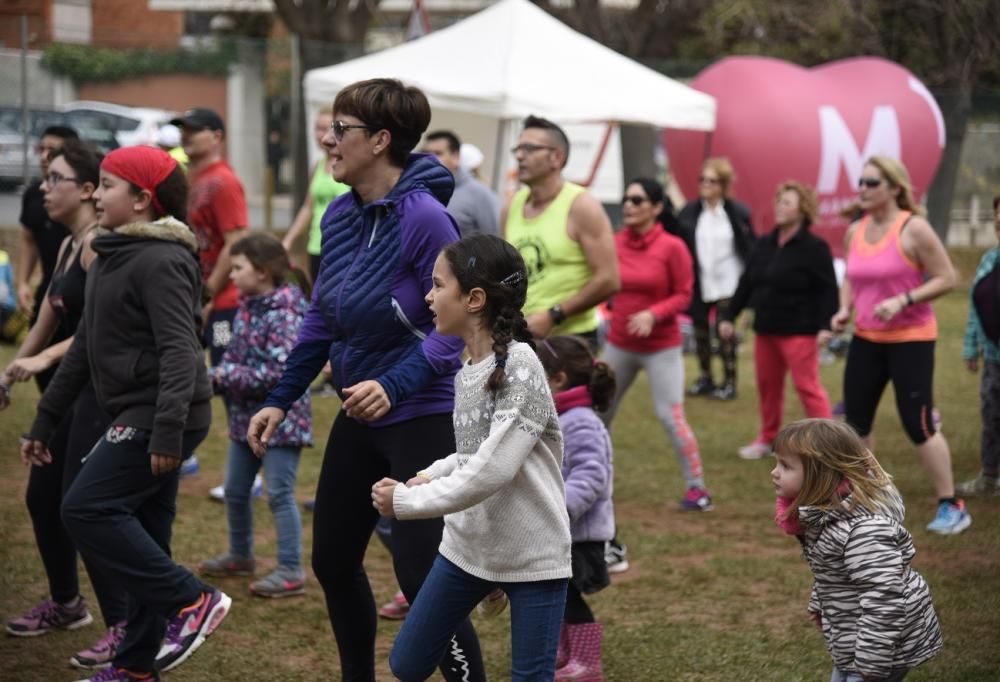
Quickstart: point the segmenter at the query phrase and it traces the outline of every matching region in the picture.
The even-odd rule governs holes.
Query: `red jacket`
[[[620,230],[615,237],[622,288],[614,297],[611,309],[611,321],[608,340],[617,347],[631,352],[654,352],[681,345],[682,339],[676,316],[687,309],[692,297],[693,281],[692,258],[682,239],[668,233],[658,224],[642,236],[638,235],[628,228]],[[627,331],[629,316],[648,309],[655,315],[657,321],[648,337],[637,337]]]

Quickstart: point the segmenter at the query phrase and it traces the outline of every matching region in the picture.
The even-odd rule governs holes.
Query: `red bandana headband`
[[[156,188],[177,168],[177,161],[167,153],[159,149],[145,146],[133,146],[115,149],[105,156],[101,164],[101,170],[115,175],[150,193],[152,198],[152,204],[158,215],[163,215],[165,212],[156,195]]]

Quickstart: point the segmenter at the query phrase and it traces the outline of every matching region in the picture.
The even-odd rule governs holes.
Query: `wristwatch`
[[[559,325],[563,323],[567,317],[560,304],[557,304],[548,309],[548,313],[554,324]]]

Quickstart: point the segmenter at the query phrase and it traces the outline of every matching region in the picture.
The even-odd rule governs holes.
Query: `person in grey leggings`
[[[712,501],[706,489],[698,443],[684,415],[684,371],[681,353],[681,335],[676,316],[690,304],[693,286],[692,259],[683,241],[665,230],[660,219],[665,205],[663,188],[654,180],[639,178],[628,184],[623,201],[623,229],[616,234],[616,247],[622,286],[613,301],[607,341],[602,357],[617,376],[616,394],[611,406],[602,418],[609,427],[622,398],[642,368],[646,371],[651,385],[656,413],[672,442],[684,474],[687,491],[680,503],[681,510],[706,511],[712,509]]]

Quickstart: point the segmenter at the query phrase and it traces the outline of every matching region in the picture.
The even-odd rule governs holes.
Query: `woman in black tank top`
[[[98,219],[92,195],[99,181],[100,155],[86,147],[68,140],[62,151],[53,156],[42,188],[49,217],[68,226],[70,233],[60,248],[59,258],[38,317],[15,358],[3,372],[2,382],[26,381],[37,374],[54,369],[68,349],[84,308],[86,270],[95,255],[90,246]],[[43,466],[31,466],[26,500],[50,587],[51,598],[21,616],[7,621],[7,632],[17,636],[38,635],[52,629],[79,627],[93,620],[80,594],[75,545],[61,521],[60,510],[63,495],[81,468],[81,460],[104,433],[110,421],[99,406],[92,385],[83,387],[71,411],[64,417],[50,446],[51,461]],[[72,656],[72,662],[79,667],[92,667],[108,662],[123,637],[127,608],[124,592],[94,570],[85,562],[108,629],[98,643]],[[52,339],[65,339],[49,345]]]

